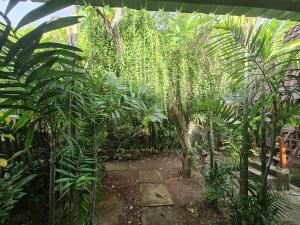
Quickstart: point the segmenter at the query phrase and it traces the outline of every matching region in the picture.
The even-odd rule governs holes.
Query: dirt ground
[[[120,210],[121,211],[118,225],[123,225],[127,224],[136,225],[141,225],[140,219],[141,209],[139,205],[139,175],[138,170],[145,170],[158,169],[167,186],[174,203],[175,210],[184,217],[187,225],[207,225],[226,224],[226,220],[223,214],[216,211],[209,206],[205,200],[203,192],[203,185],[201,180],[199,170],[195,177],[188,179],[183,179],[180,174],[181,168],[181,163],[176,157],[154,157],[141,160],[129,162],[129,166],[127,171],[108,171],[104,179],[102,189],[103,197],[100,203],[99,208],[108,203],[116,196],[119,198]]]

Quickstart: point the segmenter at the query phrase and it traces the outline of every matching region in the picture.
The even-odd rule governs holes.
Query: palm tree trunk
[[[182,161],[183,173],[183,177],[186,178],[192,177],[192,164],[191,159],[189,156],[189,152],[191,148],[191,144],[187,130],[188,129],[184,129],[182,132],[181,142],[182,148]]]
[[[264,181],[264,175],[266,171],[267,162],[267,158],[266,139],[267,138],[266,131],[267,127],[266,118],[266,99],[264,87],[262,87],[262,98],[261,117],[261,126],[260,128],[261,132],[260,139],[261,157],[261,179],[262,197],[264,198],[265,194],[266,196],[267,189],[267,185]]]
[[[95,210],[96,199],[97,185],[97,181],[93,180],[92,182],[92,186],[91,199],[90,206],[88,214],[88,221],[87,225],[93,225],[93,221]],[[93,142],[92,147],[93,155],[95,160],[95,164],[94,168],[93,177],[96,178],[97,176],[97,164],[98,162],[97,158],[96,140],[96,135],[95,122],[94,120],[93,138]]]
[[[215,148],[214,144],[214,140],[213,125],[213,114],[211,111],[209,120],[210,132],[210,169],[212,172],[214,165],[214,148]]]
[[[93,125],[92,134],[92,144],[91,148],[95,162],[94,166],[93,177],[94,178],[96,179],[98,174],[97,171],[98,162],[97,147],[96,138],[97,138],[96,119],[96,109],[97,108],[93,107],[93,116],[92,127]],[[87,221],[87,225],[93,225],[94,216],[95,210],[96,199],[97,185],[97,181],[93,180],[92,183],[91,201],[90,204]],[[93,91],[93,101],[95,101],[95,94]]]
[[[56,167],[55,169],[56,164],[55,159],[56,161],[55,144],[55,138],[53,133],[52,132],[50,139],[51,137],[50,144],[50,173],[49,196],[49,225],[54,225],[55,223],[55,173]]]
[[[277,114],[278,113],[276,97],[274,95],[273,98],[273,108],[272,119],[273,131],[271,141],[272,139],[271,144],[270,156],[268,162],[266,166],[266,169],[264,174],[264,178],[263,180],[265,185],[267,185],[267,179],[272,162],[273,158],[275,154],[276,143],[276,139],[279,132],[277,131],[279,130],[277,126],[277,119],[278,121]]]
[[[241,218],[241,221],[242,225],[246,225],[248,224],[248,220],[246,216],[246,214],[248,210],[248,164],[249,150],[251,146],[250,142],[249,127],[249,122],[248,118],[249,114],[249,97],[247,96],[246,95],[245,99],[243,111],[243,140],[241,153],[240,158],[240,188],[239,193],[241,201],[242,207],[242,214],[243,218]]]
[[[191,144],[190,139],[188,133],[188,125],[184,118],[180,109],[180,105],[178,101],[177,100],[174,109],[174,113],[176,117],[180,132],[180,140],[182,152],[182,174],[184,178],[187,178],[192,176],[192,164],[191,159],[189,156],[189,152],[191,148]]]

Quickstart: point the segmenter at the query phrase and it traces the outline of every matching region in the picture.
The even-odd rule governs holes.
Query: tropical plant
[[[243,211],[241,198],[240,198],[237,190],[239,185],[237,173],[238,169],[238,164],[233,161],[221,162],[215,161],[213,169],[209,168],[204,168],[203,172],[203,176],[206,183],[205,192],[208,202],[218,210],[227,209],[231,218],[231,224],[240,224],[240,218],[246,214],[248,218],[248,225],[256,225],[260,224],[269,225],[293,224],[287,221],[283,221],[284,216],[291,208],[291,206],[281,193],[273,192],[267,192],[267,194],[263,196],[261,192],[262,188],[260,187],[260,183],[251,182],[249,186],[249,207],[247,212]]]
[[[24,186],[32,180],[33,180],[36,175],[35,174],[27,175],[25,173],[25,169],[23,164],[13,163],[15,162],[10,162],[4,167],[2,164],[0,167],[0,224],[5,224],[5,223],[9,216],[11,211],[13,210],[15,206],[26,193],[24,191]]]
[[[243,137],[241,155],[240,159],[241,163],[240,172],[240,196],[243,210],[246,214],[248,206],[248,164],[249,150],[251,147],[251,134],[249,133],[250,119],[260,113],[260,121],[259,136],[261,152],[261,165],[262,173],[261,180],[262,196],[267,197],[267,177],[275,150],[276,138],[282,125],[279,121],[279,112],[283,105],[286,105],[285,99],[291,99],[291,95],[282,96],[281,89],[284,78],[291,67],[295,65],[298,60],[299,46],[297,43],[284,43],[284,34],[286,30],[290,28],[293,23],[284,21],[273,20],[269,21],[239,17],[232,17],[228,16],[222,18],[220,23],[215,27],[220,31],[213,37],[209,48],[211,53],[217,53],[222,61],[238,82],[244,81],[244,88],[243,117],[242,122],[243,126],[242,137]],[[267,149],[266,144],[267,130],[271,133],[272,146],[271,147],[271,155],[267,163]],[[241,217],[244,223],[247,223],[247,215]],[[299,107],[293,104],[289,107]]]
[[[208,40],[208,34],[215,22],[215,17],[197,14],[189,15],[179,13],[175,14],[160,12],[152,13],[144,10],[138,11],[127,9],[122,9],[122,16],[121,20],[115,9],[114,11],[108,8],[95,9],[89,8],[84,11],[88,16],[82,27],[84,31],[79,42],[88,57],[87,66],[94,73],[106,73],[117,74],[126,81],[134,81],[147,84],[159,101],[157,102],[158,108],[164,109],[164,114],[168,116],[173,126],[177,126],[178,133],[176,143],[186,143],[181,146],[185,176],[189,170],[186,161],[189,149],[188,127],[191,119],[198,109],[193,106],[195,99],[208,95],[213,96],[218,96],[226,90],[227,85],[219,85],[226,82],[226,73],[222,73],[222,79],[217,79],[220,68],[217,60],[204,57],[205,51],[204,47]],[[120,53],[115,45],[118,41],[113,34],[115,29],[122,43],[122,56],[121,65],[116,65],[116,57]],[[124,130],[128,131],[127,135],[131,136],[135,133],[135,129],[130,129],[130,126],[123,126]],[[119,24],[112,29],[111,25],[117,16]],[[106,52],[104,60],[102,52]],[[144,131],[149,130],[144,127]],[[100,44],[99,39],[103,40]]]
[[[62,190],[61,191],[60,200],[63,206],[63,211],[61,220],[68,224],[88,224],[88,222],[91,200],[91,195],[93,186],[93,182],[98,182],[94,174],[96,171],[97,166],[97,162],[93,156],[92,152],[81,149],[80,145],[73,140],[69,138],[69,144],[63,151],[59,157],[60,159],[56,171],[60,177],[54,182],[61,185]]]
[[[231,184],[235,182],[235,178],[233,175],[237,170],[236,166],[230,162],[221,163],[217,162],[214,162],[213,168],[209,167],[210,168],[204,167],[203,168],[203,177],[206,184],[205,192],[208,202],[218,209],[226,207],[226,202],[228,197],[226,193],[230,191]]]
[[[82,58],[77,54],[80,50],[78,48],[62,44],[51,42],[41,42],[42,36],[48,32],[78,23],[79,17],[66,17],[43,23],[37,27],[25,34],[19,35],[17,31],[22,27],[58,9],[65,6],[66,2],[62,5],[54,1],[49,1],[28,14],[23,18],[15,29],[12,26],[7,14],[19,1],[10,1],[7,7],[5,14],[1,12],[1,15],[5,22],[1,24],[0,52],[1,58],[1,87],[0,96],[1,100],[0,107],[9,110],[6,113],[16,112],[21,115],[20,119],[15,127],[14,132],[16,132],[23,127],[27,127],[27,134],[23,149],[20,153],[27,153],[30,160],[31,156],[30,149],[36,127],[41,127],[48,132],[50,137],[48,141],[50,148],[50,186],[49,188],[50,224],[54,224],[55,192],[55,161],[58,142],[58,129],[61,128],[61,123],[63,119],[62,111],[68,112],[69,109],[65,103],[70,92],[70,79],[76,79],[82,77],[82,73],[73,70],[78,67],[77,61]]]

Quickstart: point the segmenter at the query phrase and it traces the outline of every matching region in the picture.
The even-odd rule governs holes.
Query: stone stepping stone
[[[167,206],[172,205],[174,204],[165,184],[161,183],[141,183],[140,186],[140,205],[143,206]]]
[[[143,170],[139,171],[139,179],[140,183],[159,183],[163,182],[161,175],[158,170]]]
[[[166,207],[146,207],[141,209],[141,224],[144,225],[184,225],[188,224],[184,221],[184,219],[174,208]]]
[[[106,167],[106,170],[109,171],[127,171],[128,169],[128,163],[126,162],[114,161],[110,161],[112,162],[108,162],[105,167]]]
[[[149,164],[148,164],[146,160],[143,160],[139,161],[133,161],[129,163],[129,170],[152,170],[153,168],[153,166]]]
[[[119,219],[120,217],[122,212],[122,208],[124,204],[123,201],[116,196],[112,196],[112,197],[102,200],[99,205],[96,206],[96,210],[95,214],[94,223],[96,225],[119,225],[120,223]]]

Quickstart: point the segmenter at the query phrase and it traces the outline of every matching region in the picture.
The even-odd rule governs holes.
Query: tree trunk
[[[248,225],[248,216],[247,218],[248,210],[248,190],[249,186],[248,177],[248,165],[249,151],[251,147],[251,144],[249,130],[249,120],[248,115],[249,117],[250,103],[250,81],[247,70],[245,70],[244,75],[244,87],[245,89],[244,98],[242,126],[243,126],[242,133],[243,138],[242,141],[242,146],[240,158],[240,183],[239,198],[240,196],[242,215],[241,213],[242,218],[239,219],[242,225]],[[247,34],[249,29],[249,25],[248,21],[243,28],[244,33]],[[248,66],[248,62],[245,63],[245,68],[249,67]],[[248,53],[245,53],[245,57],[249,57]]]
[[[183,129],[185,130],[182,130],[181,140],[182,154],[182,168],[183,172],[182,173],[184,178],[187,178],[192,177],[192,160],[190,157],[189,152],[191,148],[191,144],[187,130],[188,129]]]
[[[55,223],[55,173],[56,167],[55,169],[56,163],[55,142],[55,139],[54,134],[51,134],[50,147],[50,178],[49,176],[50,181],[49,188],[49,225],[54,225]]]
[[[180,109],[180,105],[177,100],[176,106],[174,107],[174,111],[177,121],[180,131],[180,140],[182,152],[182,174],[184,178],[187,178],[192,176],[192,161],[189,155],[189,152],[191,148],[191,144],[190,139],[188,133],[188,125],[183,116]]]
[[[278,122],[277,116],[278,112],[277,105],[276,97],[274,95],[273,97],[273,102],[272,100],[273,106],[272,121],[273,129],[272,136],[271,141],[272,139],[271,145],[270,156],[266,166],[266,169],[264,175],[264,180],[263,180],[265,185],[267,185],[267,179],[269,172],[273,160],[274,154],[275,156],[276,140],[277,136],[279,132],[277,131],[279,130],[277,126],[277,122]]]
[[[213,114],[211,111],[209,120],[210,132],[210,171],[212,171],[214,166],[214,148],[215,148],[214,144],[214,140],[213,125]]]
[[[88,214],[88,221],[87,225],[93,225],[94,214],[95,212],[96,199],[97,185],[97,181],[93,180],[92,182],[92,186],[91,199],[90,206]],[[95,119],[94,117],[93,126],[93,136],[92,147],[92,151],[95,162],[93,176],[95,179],[97,176],[97,167],[98,159],[96,141],[96,132],[95,123]]]
[[[264,175],[266,171],[267,161],[267,152],[266,139],[267,137],[266,132],[267,128],[266,117],[266,99],[264,87],[262,87],[262,98],[261,117],[261,126],[260,128],[261,132],[260,139],[261,157],[261,180],[262,196],[263,200],[265,195],[266,197],[267,191],[267,185],[264,181]]]
[[[240,160],[240,188],[239,193],[241,201],[242,207],[242,214],[241,223],[242,225],[246,225],[248,224],[248,220],[246,216],[248,209],[248,164],[249,150],[251,146],[250,139],[249,130],[248,132],[249,126],[249,122],[248,118],[249,114],[249,103],[248,96],[246,96],[245,99],[243,111],[243,140],[241,153]]]

